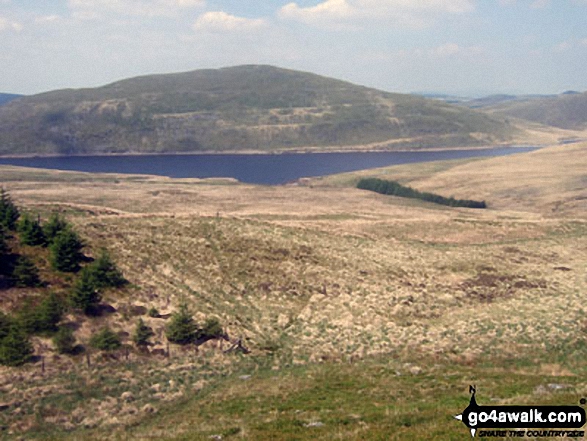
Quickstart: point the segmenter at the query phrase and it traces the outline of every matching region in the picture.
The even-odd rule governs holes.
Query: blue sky
[[[248,64],[267,64],[308,71],[394,92],[432,92],[467,95],[499,93],[558,93],[568,90],[587,91],[587,0],[197,0],[0,0],[0,92],[31,94],[62,88],[94,87],[132,76]]]

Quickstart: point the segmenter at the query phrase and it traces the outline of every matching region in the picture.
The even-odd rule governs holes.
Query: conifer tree
[[[198,328],[189,311],[186,304],[181,304],[178,311],[172,315],[171,320],[166,329],[166,334],[167,338],[170,342],[184,345],[193,342],[198,336]]]
[[[10,272],[9,265],[9,258],[10,250],[6,241],[4,230],[0,224],[0,275],[8,276]]]
[[[214,318],[208,318],[205,323],[201,331],[202,336],[211,337],[219,337],[225,334],[220,323],[218,319]]]
[[[24,331],[19,327],[17,323],[13,323],[10,327],[8,333],[0,342],[0,364],[11,366],[18,366],[26,363],[33,352],[33,348]]]
[[[105,327],[100,331],[92,336],[90,340],[90,346],[105,351],[109,351],[117,349],[121,347],[121,341],[118,335],[112,331],[109,327]]]
[[[0,224],[0,261],[2,261],[2,259],[6,257],[9,251],[8,244],[6,243],[6,239],[4,229]]]
[[[53,332],[58,330],[57,325],[61,319],[63,314],[63,307],[62,303],[54,293],[50,293],[36,308],[37,323],[37,327],[40,332]]]
[[[1,225],[8,230],[14,231],[16,227],[16,223],[20,215],[18,209],[12,201],[8,193],[3,189],[5,188],[0,188],[0,225]]]
[[[107,251],[102,250],[98,258],[84,269],[88,271],[95,287],[99,289],[110,287],[118,287],[123,285],[127,282],[120,271],[112,261]]]
[[[12,274],[12,279],[14,280],[14,284],[18,287],[36,287],[41,285],[41,283],[37,267],[34,264],[28,257],[24,256],[19,256],[13,271]]]
[[[66,220],[61,217],[58,212],[53,212],[46,223],[44,224],[43,229],[47,242],[51,244],[59,233],[69,228],[69,225]]]
[[[39,220],[32,219],[30,215],[24,214],[20,220],[18,224],[18,231],[20,235],[20,242],[25,245],[36,246],[44,246],[46,243],[46,239],[42,228],[40,224]]]
[[[96,289],[91,279],[90,273],[86,271],[82,271],[80,277],[76,283],[70,295],[70,301],[73,307],[81,310],[87,315],[92,315],[96,313],[96,308],[101,300],[101,295]]]
[[[154,334],[154,333],[151,327],[147,326],[141,318],[138,319],[133,339],[134,343],[138,346],[145,346],[149,344],[149,340]]]
[[[69,327],[61,326],[53,338],[53,343],[58,352],[64,354],[72,354],[75,350],[75,346],[76,340],[72,330]]]
[[[13,324],[13,320],[7,315],[0,311],[0,341],[2,341],[4,337],[6,337],[7,336],[11,326]]]
[[[83,260],[83,255],[81,252],[83,245],[77,234],[70,229],[65,229],[57,234],[52,243],[50,248],[51,252],[51,263],[54,268],[60,271],[67,272],[75,272],[79,270],[79,263]]]

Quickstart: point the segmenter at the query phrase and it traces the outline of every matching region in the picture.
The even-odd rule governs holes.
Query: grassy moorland
[[[96,319],[80,319],[76,333],[82,344],[96,328],[106,322],[117,331],[130,334],[139,314],[156,332],[153,349],[165,349],[164,318],[147,317],[143,311],[154,306],[164,317],[185,300],[195,313],[196,320],[217,316],[231,337],[240,338],[252,353],[244,355],[222,353],[228,343],[210,342],[195,350],[171,345],[171,358],[134,351],[116,360],[94,356],[89,368],[83,358],[56,356],[47,340],[35,337],[36,350],[45,353],[45,373],[37,362],[18,369],[0,368],[0,402],[9,406],[0,412],[1,436],[64,439],[245,439],[465,439],[467,428],[451,418],[468,405],[468,384],[477,384],[479,403],[536,404],[574,404],[587,395],[585,359],[587,353],[585,311],[587,236],[585,168],[587,143],[500,158],[463,160],[399,166],[309,180],[296,185],[273,187],[242,185],[229,180],[177,180],[145,176],[100,175],[0,167],[2,183],[20,205],[43,216],[60,209],[86,240],[88,253],[105,245],[131,284],[124,292],[106,293],[105,300],[116,311]],[[487,210],[453,208],[359,190],[353,187],[365,175],[395,180],[418,190],[487,201]],[[31,292],[12,289],[3,294],[3,310]]]

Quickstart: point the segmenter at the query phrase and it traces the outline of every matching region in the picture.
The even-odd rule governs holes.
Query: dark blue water
[[[92,156],[53,157],[45,158],[0,158],[0,164],[73,171],[160,175],[178,178],[232,177],[242,182],[258,184],[281,184],[305,177],[320,176],[399,164],[477,157],[501,156],[535,150],[535,147],[512,147],[469,150],[452,150],[428,152],[360,152],[338,153],[315,153],[252,155],[232,154],[220,155],[208,154],[204,155]]]

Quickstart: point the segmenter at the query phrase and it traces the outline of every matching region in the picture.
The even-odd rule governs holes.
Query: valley
[[[244,184],[222,179],[174,179],[150,176],[62,172],[1,166],[2,184],[21,207],[44,218],[53,210],[62,212],[86,241],[88,251],[105,247],[131,284],[121,292],[106,292],[104,300],[114,311],[97,319],[82,319],[77,336],[83,344],[97,327],[107,323],[127,342],[139,315],[155,330],[151,352],[168,348],[163,334],[167,319],[149,317],[143,313],[154,306],[164,318],[184,302],[190,306],[197,322],[216,316],[232,340],[240,339],[250,354],[224,353],[230,343],[212,340],[197,349],[171,345],[169,359],[157,351],[151,355],[132,349],[127,359],[122,352],[115,361],[93,353],[90,367],[84,357],[57,356],[46,339],[33,337],[35,349],[45,354],[45,373],[37,361],[17,369],[0,367],[2,401],[11,405],[0,416],[5,436],[27,435],[42,439],[208,439],[216,435],[229,439],[428,439],[435,436],[447,439],[468,436],[465,426],[451,418],[468,405],[468,384],[477,384],[480,402],[576,404],[587,392],[584,376],[585,338],[586,240],[585,197],[586,143],[576,143],[500,158],[479,158],[395,166],[299,181],[295,184],[273,187]],[[486,200],[487,210],[448,207],[355,189],[362,176],[389,179],[417,189],[465,199]],[[22,288],[11,288],[4,296],[26,296]]]

